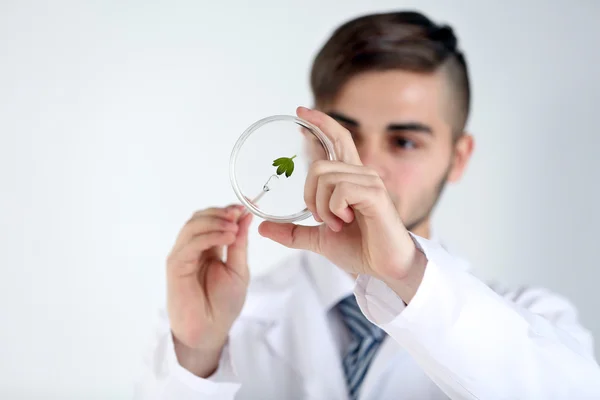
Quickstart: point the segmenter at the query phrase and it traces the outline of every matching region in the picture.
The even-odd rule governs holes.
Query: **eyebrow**
[[[428,134],[433,134],[432,128],[424,124],[417,122],[407,122],[405,123],[392,123],[387,126],[386,130],[391,131],[405,131],[420,132]],[[349,117],[337,112],[331,112],[327,114],[337,121],[356,128],[360,127],[359,122]]]

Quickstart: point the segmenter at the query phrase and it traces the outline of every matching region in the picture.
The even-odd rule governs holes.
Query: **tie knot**
[[[368,338],[374,339],[377,342],[383,340],[384,336],[384,331],[369,321],[361,311],[354,295],[353,294],[344,298],[338,303],[337,307],[344,322],[351,334],[354,340],[361,342]]]

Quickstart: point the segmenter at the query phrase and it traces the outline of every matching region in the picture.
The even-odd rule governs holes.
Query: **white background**
[[[252,122],[268,115],[294,112],[296,105],[311,105],[307,74],[313,56],[336,25],[363,12],[413,6],[455,26],[470,63],[474,89],[474,107],[470,127],[477,139],[476,152],[464,182],[448,190],[437,213],[436,228],[443,238],[485,276],[511,284],[539,284],[568,296],[580,309],[582,321],[600,338],[598,279],[599,172],[600,40],[600,2],[594,1],[338,1],[280,1],[226,2],[176,1],[33,2],[4,0],[0,4],[0,398],[129,399],[145,345],[150,338],[157,310],[164,304],[164,260],[182,223],[197,209],[232,202],[235,198],[228,180],[228,157],[236,138]],[[250,260],[255,273],[263,272],[288,252],[252,233]]]

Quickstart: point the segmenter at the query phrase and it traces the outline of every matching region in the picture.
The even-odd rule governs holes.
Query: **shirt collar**
[[[316,291],[325,312],[329,311],[332,308],[342,299],[354,293],[355,281],[350,275],[339,268],[322,256],[312,252],[304,252],[304,266]]]

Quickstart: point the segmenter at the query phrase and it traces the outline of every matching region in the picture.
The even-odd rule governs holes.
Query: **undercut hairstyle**
[[[400,70],[426,74],[440,72],[444,74],[450,90],[450,121],[455,138],[464,132],[470,111],[471,93],[467,64],[464,56],[458,47],[458,40],[450,26],[436,24],[421,13],[409,11],[397,12],[366,15],[349,21],[338,27],[315,57],[310,76],[311,89],[317,106],[322,106],[334,101],[344,85],[353,77],[360,73],[373,71]]]

